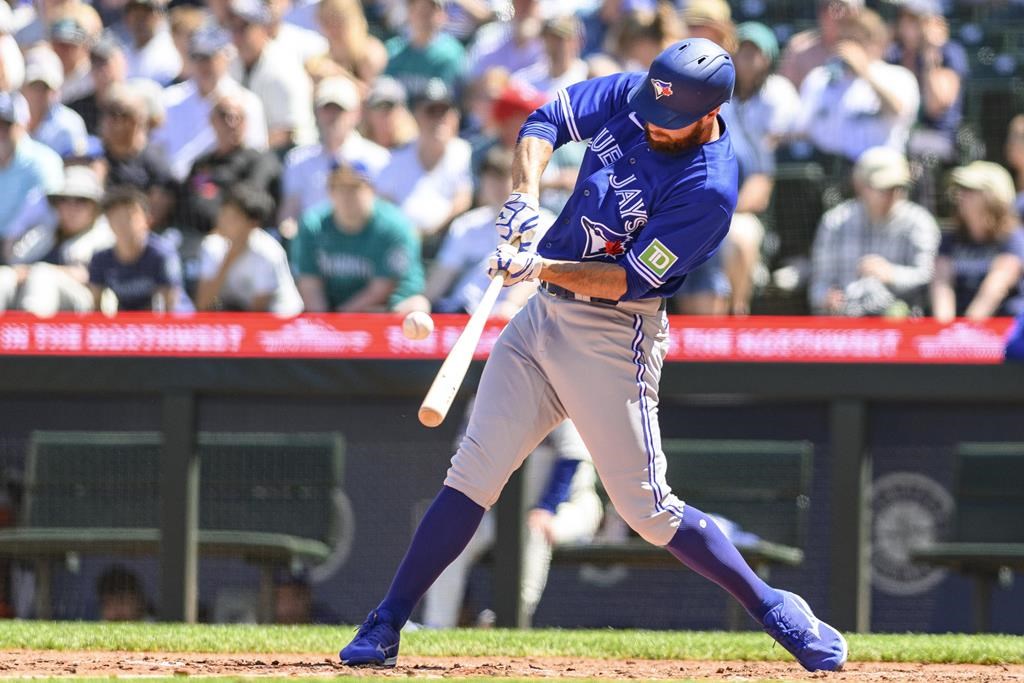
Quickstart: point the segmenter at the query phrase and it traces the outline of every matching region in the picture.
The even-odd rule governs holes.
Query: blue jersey
[[[646,73],[619,74],[585,81],[558,92],[556,98],[533,113],[521,129],[520,136],[539,137],[558,147],[570,141],[590,140],[572,197],[536,249],[545,258],[569,261],[594,260],[615,263],[627,270],[627,291],[622,300],[669,297],[678,290],[687,274],[713,255],[728,232],[738,193],[738,167],[724,122],[719,117],[720,139],[677,155],[652,151],[645,140],[644,121],[628,106],[628,92]]]

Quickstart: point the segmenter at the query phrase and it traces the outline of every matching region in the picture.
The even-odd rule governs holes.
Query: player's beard
[[[657,152],[669,154],[679,154],[689,150],[701,144],[706,134],[708,126],[713,125],[713,122],[706,124],[702,121],[699,125],[695,126],[685,137],[677,140],[668,141],[656,140],[652,137],[649,124],[645,124],[644,128],[646,141],[651,149]]]

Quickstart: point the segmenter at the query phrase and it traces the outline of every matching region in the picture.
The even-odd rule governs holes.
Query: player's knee
[[[489,509],[496,501],[505,483],[495,471],[486,455],[474,440],[464,437],[457,452],[452,458],[445,480],[444,485],[459,491],[485,509]]]
[[[670,541],[679,525],[681,517],[681,504],[678,511],[667,509],[663,507],[645,504],[634,504],[617,508],[624,521],[644,540],[656,546],[664,546]]]

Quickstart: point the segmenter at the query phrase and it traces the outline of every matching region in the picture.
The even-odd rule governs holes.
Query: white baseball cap
[[[64,81],[64,73],[63,66],[58,56],[48,47],[41,46],[30,49],[26,54],[24,83],[43,82],[50,90],[59,91]]]
[[[70,197],[89,199],[99,205],[103,195],[103,189],[95,172],[91,167],[80,165],[73,165],[65,168],[63,181],[61,186],[47,195],[51,198]]]
[[[986,161],[976,161],[953,170],[950,178],[954,184],[967,189],[980,191],[992,197],[1001,203],[1012,206],[1016,198],[1016,192],[1013,180],[1008,171],[999,164]]]
[[[908,185],[911,180],[910,168],[906,157],[898,151],[887,147],[878,146],[870,148],[861,154],[855,165],[854,174],[870,187],[880,190],[884,190]]]
[[[360,96],[355,86],[350,79],[341,76],[324,78],[317,86],[314,101],[317,108],[330,104],[334,104],[347,111],[355,111],[359,106]]]

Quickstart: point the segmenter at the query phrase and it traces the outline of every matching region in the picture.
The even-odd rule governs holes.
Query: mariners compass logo
[[[671,96],[673,93],[671,83],[652,78],[650,80],[653,87],[656,100],[661,98],[664,96]]]

